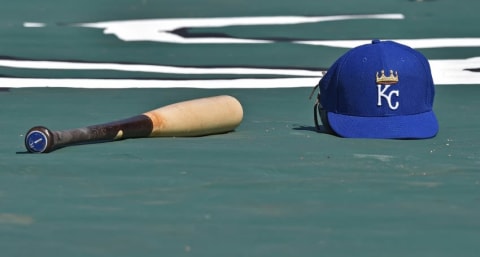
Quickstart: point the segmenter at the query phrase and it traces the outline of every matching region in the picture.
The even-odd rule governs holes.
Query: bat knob
[[[27,133],[25,139],[25,146],[30,153],[46,153],[52,150],[53,141],[52,132],[48,129],[42,126],[38,126],[31,128]]]

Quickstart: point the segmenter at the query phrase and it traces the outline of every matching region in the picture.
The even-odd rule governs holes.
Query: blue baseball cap
[[[419,52],[407,46],[391,41],[373,40],[371,44],[362,45],[352,49],[339,58],[329,69],[319,83],[320,91],[319,99],[331,130],[341,137],[354,138],[416,139],[435,137],[439,128],[437,119],[433,111],[433,104],[435,91],[429,63],[427,59]]]

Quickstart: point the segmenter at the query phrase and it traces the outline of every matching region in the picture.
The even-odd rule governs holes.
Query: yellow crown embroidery
[[[399,82],[398,72],[396,71],[390,70],[390,74],[387,78],[387,76],[385,76],[385,71],[383,70],[381,70],[381,74],[380,75],[378,71],[376,74],[376,80],[377,84],[384,84],[382,85],[389,84],[394,84]]]

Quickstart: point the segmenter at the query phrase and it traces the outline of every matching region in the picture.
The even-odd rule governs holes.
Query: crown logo
[[[377,84],[384,84],[382,85],[390,84],[388,85],[394,84],[399,82],[398,73],[397,71],[389,70],[390,74],[387,78],[387,76],[385,76],[385,71],[383,70],[381,70],[380,75],[378,71],[376,74],[376,80]]]

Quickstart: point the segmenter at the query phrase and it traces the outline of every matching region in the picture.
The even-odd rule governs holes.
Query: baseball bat
[[[113,141],[130,138],[153,137],[187,137],[204,136],[214,134],[226,133],[234,130],[241,123],[243,116],[243,110],[241,104],[236,98],[226,95],[217,96],[190,100],[176,103],[165,106],[128,118],[112,122],[74,129],[59,131],[54,131],[42,126],[36,126],[32,128],[26,133],[25,140],[25,145],[28,151],[32,153],[47,153],[59,148],[77,144]]]

